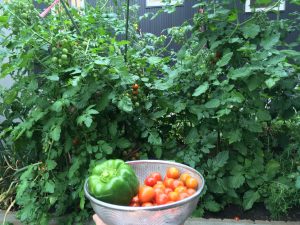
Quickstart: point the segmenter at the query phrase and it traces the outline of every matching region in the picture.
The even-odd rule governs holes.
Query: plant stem
[[[79,34],[77,35],[81,35],[81,33],[77,25],[69,11],[64,1],[65,0],[60,0],[60,1],[62,4],[67,14],[75,28],[77,33]]]
[[[237,13],[237,24],[240,24],[239,15],[238,11],[237,2],[238,1],[234,0],[235,8],[235,9]]]
[[[125,40],[128,41],[128,37],[129,23],[129,12],[130,0],[127,0],[126,15],[126,25],[125,36]],[[126,63],[127,61],[127,57],[128,45],[126,42],[125,48],[125,52],[124,57]]]
[[[5,223],[6,219],[6,218],[9,212],[14,205],[16,201],[15,199],[10,205],[6,211],[4,217],[3,221],[3,225],[7,223]]]
[[[36,166],[42,164],[42,162],[37,162],[39,163],[36,163],[29,165],[17,170],[13,175],[15,175],[21,172],[26,170],[27,169],[31,166]]]

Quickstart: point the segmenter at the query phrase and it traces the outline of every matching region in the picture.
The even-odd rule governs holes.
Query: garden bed
[[[294,222],[289,222],[285,223],[284,221],[271,221],[268,223],[265,219],[257,220],[257,218],[255,218],[255,222],[250,221],[245,218],[245,219],[238,221],[226,219],[228,216],[232,215],[232,212],[239,209],[234,206],[233,205],[228,213],[226,210],[229,210],[230,206],[222,212],[218,213],[221,215],[226,212],[226,214],[227,215],[224,214],[224,218],[219,217],[213,218],[192,218],[188,220],[185,224],[186,225],[227,225],[235,223],[236,225],[249,224],[263,224],[265,225],[270,224],[268,225],[278,224],[295,225],[298,223]],[[13,223],[15,225],[22,225],[22,224],[16,217],[15,213],[11,212],[7,217],[7,222]],[[252,216],[253,215],[260,215],[261,211],[255,206],[253,210],[249,210],[253,212]],[[0,210],[0,223],[2,223],[4,217],[5,211]],[[57,219],[54,219],[50,221],[49,225],[54,225],[58,224],[56,220]],[[86,223],[86,225],[90,225],[95,224],[91,221]],[[296,210],[295,212],[298,217],[299,220],[299,210],[298,208],[298,215]],[[258,211],[254,213],[259,213],[257,214],[253,214],[256,209]]]
[[[270,213],[265,207],[263,204],[254,204],[252,209],[245,211],[244,212],[241,206],[231,204],[226,207],[222,211],[215,213],[209,212],[205,213],[204,218],[229,219],[233,219],[238,218],[241,220],[249,220],[256,221],[254,220],[273,221],[278,221],[276,220],[271,218],[271,214]],[[300,210],[299,206],[294,208],[290,209],[287,215],[283,216],[282,216],[277,220],[284,221],[299,221],[300,224]]]

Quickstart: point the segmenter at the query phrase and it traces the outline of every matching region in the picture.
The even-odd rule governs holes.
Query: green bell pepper
[[[115,160],[108,160],[97,165],[93,168],[91,176],[89,176],[88,181],[88,188],[91,195],[100,200],[109,203],[119,205],[129,205],[132,198],[138,193],[139,183],[138,179],[134,171],[131,166],[127,164],[122,160],[117,159]]]

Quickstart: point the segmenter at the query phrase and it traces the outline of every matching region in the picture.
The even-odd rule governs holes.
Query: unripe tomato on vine
[[[133,90],[133,95],[138,95],[138,90]]]

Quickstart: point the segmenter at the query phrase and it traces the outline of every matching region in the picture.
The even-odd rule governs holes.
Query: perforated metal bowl
[[[182,164],[167,161],[155,160],[139,160],[137,161],[129,161],[128,164],[130,164],[136,173],[141,184],[143,184],[144,179],[152,172],[159,172],[164,176],[167,168],[173,166],[177,167],[180,171],[182,173],[186,172],[198,180],[199,186],[195,194],[180,201],[165,205],[148,207],[134,207],[114,205],[100,201],[89,194],[87,179],[84,187],[85,195],[90,201],[93,208],[97,215],[108,225],[148,225],[152,224],[159,225],[180,225],[184,223],[196,208],[199,198],[204,186],[204,179],[202,175],[194,169]]]

